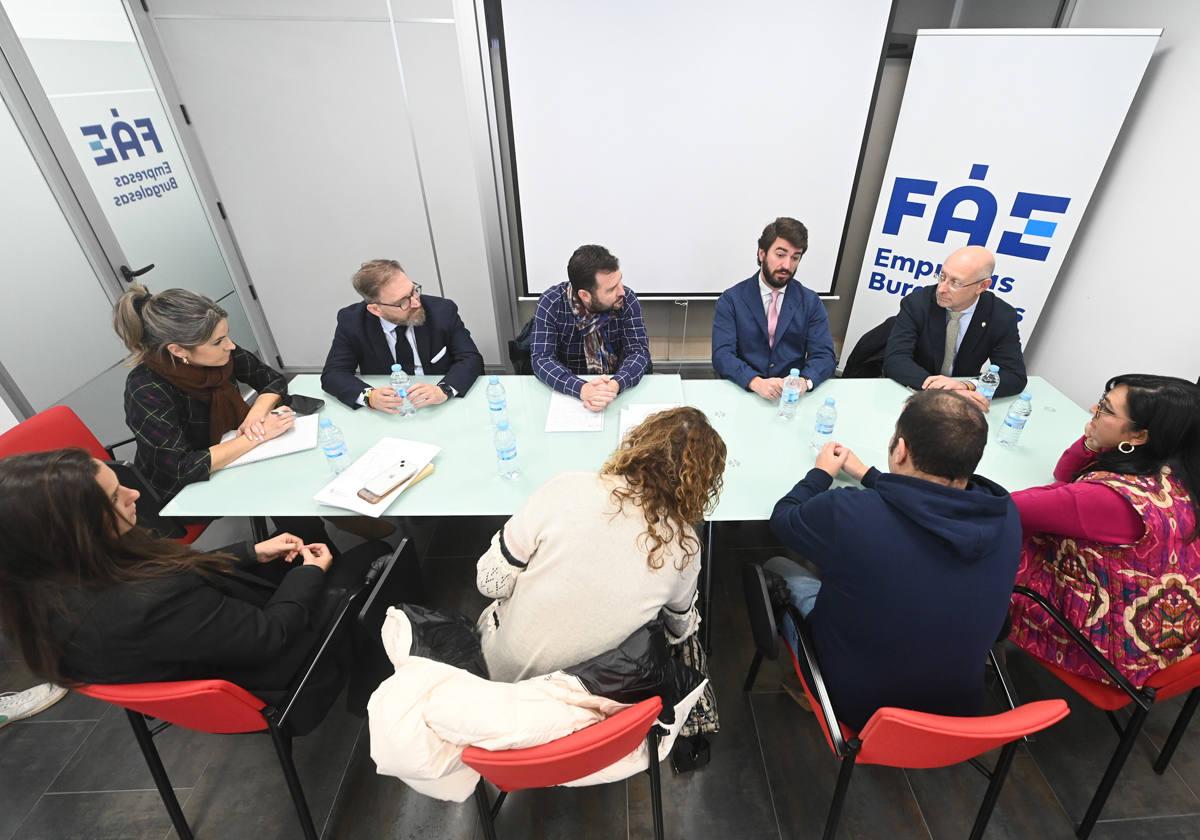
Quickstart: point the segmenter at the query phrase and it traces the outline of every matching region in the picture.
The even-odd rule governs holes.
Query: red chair
[[[1070,624],[1060,611],[1039,593],[1018,584],[1013,592],[1032,600],[1045,611],[1053,620],[1111,680],[1111,685],[1074,674],[1033,657],[1034,661],[1070,687],[1087,702],[1106,713],[1118,736],[1119,742],[1076,833],[1078,838],[1088,838],[1143,727],[1151,708],[1155,703],[1188,693],[1187,698],[1154,765],[1156,774],[1164,773],[1200,702],[1200,655],[1194,655],[1156,673],[1139,689],[1135,687],[1114,668],[1077,628]],[[1122,726],[1113,712],[1132,704],[1134,708],[1128,721]]]
[[[124,708],[142,753],[180,840],[192,840],[193,835],[182,811],[153,741],[155,735],[172,725],[213,734],[240,734],[266,731],[270,734],[306,840],[319,840],[292,756],[292,737],[288,717],[326,651],[332,648],[350,613],[364,597],[364,592],[385,575],[391,566],[376,561],[362,586],[342,597],[324,636],[282,701],[270,707],[255,695],[225,680],[194,680],[116,685],[85,685],[74,687],[80,693]],[[161,721],[152,730],[147,724],[147,717]],[[403,542],[388,561],[393,563],[404,547]]]
[[[662,698],[655,697],[640,702],[600,722],[549,743],[530,748],[493,751],[468,746],[463,753],[463,762],[480,773],[482,777],[476,788],[475,799],[487,840],[496,840],[495,819],[508,793],[517,790],[554,786],[582,778],[609,766],[634,751],[644,739],[647,743],[649,755],[648,770],[650,780],[655,839],[660,840],[664,837],[658,754],[659,739],[655,723],[662,709]],[[490,803],[485,779],[496,785],[501,791],[495,803]]]
[[[124,483],[129,483],[144,494],[151,508],[149,519],[156,519],[155,514],[162,505],[153,490],[128,463],[117,461],[113,450],[118,446],[132,442],[133,437],[105,447],[70,407],[59,405],[40,412],[0,435],[0,457],[70,448],[81,448],[93,457],[107,462],[117,470]],[[162,519],[169,529],[174,524],[178,529],[166,534],[185,544],[193,543],[207,527],[207,523],[184,524]]]
[[[1019,740],[1059,722],[1070,713],[1064,700],[1048,700],[1026,704],[1000,714],[978,717],[953,717],[887,707],[877,710],[858,733],[838,721],[821,675],[809,629],[799,612],[789,605],[788,612],[798,629],[799,651],[784,643],[831,751],[842,762],[823,837],[831,840],[835,835],[854,766],[861,763],[911,769],[935,768],[968,761],[990,779],[970,836],[971,840],[980,840],[1012,763]],[[743,569],[744,587],[757,649],[743,690],[751,690],[763,657],[776,657],[779,637],[762,567],[748,562]],[[993,769],[989,772],[976,758],[1002,745],[1003,749]]]

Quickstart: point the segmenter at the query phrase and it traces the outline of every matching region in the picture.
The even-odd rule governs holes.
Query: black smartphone
[[[315,414],[321,410],[325,404],[324,400],[297,394],[289,396],[289,404],[294,413],[298,416],[305,416]]]

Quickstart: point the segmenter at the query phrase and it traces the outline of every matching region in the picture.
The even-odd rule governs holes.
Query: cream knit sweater
[[[625,483],[622,478],[574,471],[556,476],[540,487],[493,538],[490,548],[477,563],[477,586],[483,594],[497,599],[478,619],[483,649],[492,680],[515,681],[572,666],[614,647],[640,627],[662,614],[671,635],[684,638],[699,624],[694,602],[701,558],[693,554],[681,571],[676,566],[683,554],[675,539],[663,548],[661,569],[652,569],[647,562],[646,523],[640,508],[627,501],[621,511],[612,498],[612,489]],[[527,565],[523,568],[506,559],[500,547],[501,533],[511,558]]]

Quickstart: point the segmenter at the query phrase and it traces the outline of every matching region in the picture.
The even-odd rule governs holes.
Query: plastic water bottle
[[[398,397],[402,400],[399,409],[400,416],[407,416],[415,413],[415,409],[408,397],[409,377],[400,364],[394,364],[391,369],[390,384]]]
[[[516,440],[507,420],[500,420],[494,434],[494,442],[497,456],[499,476],[506,479],[515,479],[519,474]]]
[[[998,441],[1001,445],[1011,448],[1016,446],[1023,430],[1032,411],[1031,402],[1031,394],[1023,393],[1010,407],[1000,432]]]
[[[319,420],[318,437],[318,443],[324,454],[327,463],[334,474],[340,474],[351,462],[343,433],[329,418],[323,417]]]
[[[795,415],[799,402],[801,387],[798,369],[791,369],[784,381],[779,406],[778,416],[785,420],[791,420]]]
[[[501,421],[507,421],[507,406],[505,390],[497,375],[490,375],[485,393],[487,400],[490,420],[493,428],[497,427]]]
[[[819,452],[826,444],[832,440],[834,428],[837,420],[837,411],[834,397],[826,397],[823,404],[817,411],[812,442],[813,450]]]
[[[993,397],[1000,383],[999,372],[999,366],[993,364],[989,366],[988,370],[980,376],[978,387],[978,391],[990,401]]]

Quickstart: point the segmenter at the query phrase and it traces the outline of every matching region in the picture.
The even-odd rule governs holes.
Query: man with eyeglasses
[[[989,401],[978,392],[975,380],[986,361],[1000,367],[1000,382],[995,394],[996,398],[1022,393],[1027,380],[1018,327],[1019,316],[1015,309],[988,290],[996,262],[993,253],[980,246],[968,246],[955,251],[945,260],[936,284],[917,289],[903,299],[884,354],[883,375],[915,390],[941,389],[962,391],[986,409]]]
[[[483,370],[483,359],[451,299],[422,294],[421,286],[412,282],[397,261],[380,259],[364,262],[351,280],[362,301],[339,310],[334,338],[321,375],[322,388],[352,408],[364,406],[386,413],[397,413],[401,400],[391,387],[371,387],[356,375],[387,375],[397,363],[410,375],[442,375],[438,384],[416,383],[409,388],[409,398],[417,410],[445,402],[449,397],[463,397]]]

